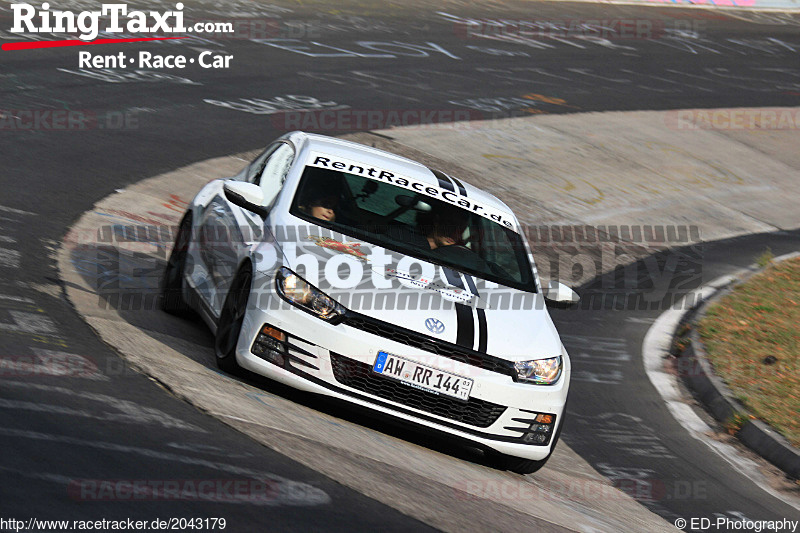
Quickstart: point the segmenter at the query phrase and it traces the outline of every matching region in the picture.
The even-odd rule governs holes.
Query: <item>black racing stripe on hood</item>
[[[478,344],[477,351],[481,353],[486,353],[488,344],[488,329],[486,317],[484,309],[478,307],[477,312],[479,329],[478,334]]]
[[[478,341],[477,352],[486,353],[488,344],[488,326],[487,324],[485,310],[481,308],[476,309],[478,320]],[[480,297],[474,279],[470,276],[465,274],[464,277],[471,293],[477,297]]]
[[[453,183],[446,174],[438,170],[430,169],[431,171],[436,177],[438,181],[441,188],[446,189],[450,191],[455,193],[455,188]]]
[[[465,290],[465,286],[463,281],[459,273],[447,267],[441,267],[445,275],[446,280],[448,284],[460,289]]]
[[[465,188],[461,182],[456,178],[451,176],[447,176],[455,183],[459,190],[460,195],[466,197],[467,193]]]
[[[457,329],[456,344],[471,349],[473,348],[475,339],[474,336],[474,322],[472,310],[469,306],[456,303],[455,307],[457,322]]]
[[[469,290],[474,296],[478,297],[480,296],[477,289],[474,279],[469,275],[464,274],[464,277],[469,288]]]
[[[457,327],[456,344],[472,349],[475,342],[474,333],[474,321],[471,307],[456,302],[455,306],[457,322]],[[448,284],[456,287],[465,290],[464,283],[459,273],[446,267],[442,267]]]

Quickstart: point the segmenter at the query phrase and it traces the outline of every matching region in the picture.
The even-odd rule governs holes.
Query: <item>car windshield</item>
[[[486,280],[529,292],[536,292],[531,266],[521,237],[515,231],[485,217],[431,196],[368,177],[330,169],[306,166],[290,210],[293,215],[343,234],[436,264],[445,265]]]

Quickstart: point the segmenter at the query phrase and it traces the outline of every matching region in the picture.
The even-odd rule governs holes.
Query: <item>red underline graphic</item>
[[[107,39],[97,39],[93,41],[71,40],[45,41],[34,41],[26,42],[6,43],[2,44],[2,50],[6,51],[57,47],[95,45],[100,44],[107,44],[131,42],[137,42],[176,39],[182,39],[186,37],[154,37],[152,38]]]

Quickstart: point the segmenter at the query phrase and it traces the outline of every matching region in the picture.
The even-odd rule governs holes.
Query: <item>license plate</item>
[[[401,382],[409,386],[437,394],[440,394],[467,401],[473,384],[472,379],[447,372],[381,351],[379,352],[373,367],[374,372],[381,375]]]

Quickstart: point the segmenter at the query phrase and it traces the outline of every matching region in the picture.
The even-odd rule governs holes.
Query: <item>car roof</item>
[[[453,177],[432,169],[416,161],[379,149],[347,140],[316,134],[301,132],[292,132],[291,139],[298,144],[299,151],[316,151],[323,152],[393,171],[398,175],[405,175],[436,187],[440,186],[440,180],[434,172],[438,172],[452,180]],[[509,207],[493,195],[455,177],[458,184],[463,185],[464,196],[509,213],[513,213]],[[455,187],[456,194],[460,191],[460,187]]]

